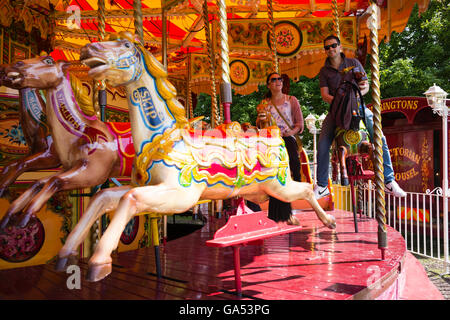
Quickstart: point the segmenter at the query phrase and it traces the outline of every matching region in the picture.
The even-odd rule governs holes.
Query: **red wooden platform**
[[[323,226],[312,211],[298,211],[297,215],[303,228],[299,231],[266,239],[261,247],[250,245],[241,248],[242,299],[298,300],[389,299],[409,299],[402,292],[417,292],[413,286],[420,287],[424,299],[440,299],[439,293],[416,264],[416,260],[406,252],[405,241],[398,232],[388,226],[388,247],[385,261],[380,261],[380,252],[377,246],[377,222],[372,219],[363,219],[358,222],[359,233],[354,233],[353,216],[351,212],[333,211],[337,221],[337,229],[332,231]],[[53,272],[53,263],[45,265],[0,271],[0,299],[183,299],[206,300],[239,299],[235,294],[232,248],[215,248],[206,246],[205,242],[213,238],[215,231],[224,224],[224,220],[211,218],[203,228],[187,236],[168,242],[161,250],[161,265],[164,278],[159,280],[155,276],[154,248],[147,248],[116,254],[113,258],[113,273],[98,283],[91,283],[84,280],[88,261],[80,261],[79,265],[82,272],[81,289],[68,289],[66,284],[69,274]],[[412,280],[408,276],[408,270],[414,270]]]

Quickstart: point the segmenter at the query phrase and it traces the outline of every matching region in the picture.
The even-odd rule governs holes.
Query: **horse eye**
[[[49,65],[50,65],[54,64],[54,60],[51,58],[47,58],[43,60],[43,62]]]
[[[129,42],[125,42],[124,46],[125,44],[125,47],[130,48],[131,46]]]

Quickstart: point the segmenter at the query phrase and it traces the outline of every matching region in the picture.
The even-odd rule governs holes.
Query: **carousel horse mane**
[[[176,98],[176,89],[168,80],[167,72],[162,64],[143,47],[141,43],[128,32],[123,31],[118,34],[111,35],[109,39],[110,41],[119,40],[128,40],[132,42],[140,52],[144,59],[144,66],[151,76],[155,78],[156,88],[166,102],[169,109],[179,124],[183,124],[189,127],[189,122],[185,115],[185,109]]]
[[[81,80],[74,75],[70,74],[69,73],[69,77],[72,90],[74,94],[74,96],[81,110],[84,114],[88,116],[92,116],[95,115],[95,110],[93,105],[92,98],[87,94],[86,89],[82,84]]]

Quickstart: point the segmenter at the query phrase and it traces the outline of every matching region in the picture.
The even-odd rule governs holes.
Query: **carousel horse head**
[[[34,58],[18,61],[15,63],[6,67],[5,70],[7,81],[10,82],[11,86],[16,89],[20,89],[28,87],[40,89],[46,89],[54,87],[60,84],[65,75],[70,63],[65,61],[56,61],[50,56],[39,56]]]
[[[164,69],[160,63],[150,54],[146,52],[146,50],[134,36],[127,32],[122,32],[117,35],[112,35],[108,41],[93,43],[89,44],[82,48],[79,61],[91,68],[88,75],[96,80],[102,80],[106,79],[110,85],[114,87],[126,84],[138,80],[141,76],[143,72],[145,59],[154,59],[153,63],[159,64]]]
[[[80,58],[81,62],[90,68],[88,75],[95,80],[99,81],[104,80],[113,87],[122,86],[131,87],[136,86],[149,88],[148,92],[158,92],[160,97],[166,102],[171,114],[175,116],[177,122],[188,124],[184,108],[176,98],[176,89],[167,79],[167,73],[163,65],[147,50],[144,47],[137,38],[128,32],[121,32],[118,34],[114,34],[106,41],[87,44],[81,49]],[[129,90],[135,90],[135,88]]]
[[[371,161],[373,154],[373,146],[369,140],[369,135],[362,121],[361,122],[359,130],[347,130],[340,128],[336,128],[333,150],[332,162],[333,174],[333,180],[338,180],[338,171],[340,171],[340,179],[341,185],[345,186],[349,184],[349,181],[347,169],[347,162],[346,160],[347,156],[358,154],[367,154],[369,157],[369,161]]]
[[[257,115],[256,124],[259,129],[261,129],[276,125],[274,120],[270,112],[268,104],[265,100],[259,104],[256,109],[257,109]]]

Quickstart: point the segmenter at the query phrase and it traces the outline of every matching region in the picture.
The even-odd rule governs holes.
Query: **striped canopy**
[[[141,0],[145,46],[157,57],[161,58],[162,36],[162,11],[166,11],[167,21],[167,34],[169,70],[186,77],[187,61],[182,65],[175,64],[187,57],[187,53],[206,54],[207,47],[212,45],[206,41],[202,11],[204,0]],[[80,48],[90,42],[99,41],[98,21],[99,17],[98,0],[50,0],[55,10],[54,50],[51,54],[55,59],[78,60]],[[275,21],[299,19],[333,19],[333,0],[273,0],[273,14]],[[392,31],[401,32],[407,23],[413,6],[417,3],[421,12],[426,10],[429,0],[409,0],[393,1],[378,1],[381,14],[379,36],[380,41],[388,39]],[[352,34],[355,34],[355,46],[347,48],[346,54],[354,56],[357,49],[356,44],[360,44],[370,36],[366,23],[369,0],[336,0],[339,19],[354,18]],[[134,33],[133,0],[105,0],[105,35],[126,30]],[[316,48],[298,52],[297,56],[287,57],[280,61],[281,69],[294,78],[304,75],[314,78],[323,62],[325,56],[323,50]],[[241,20],[268,21],[268,7],[267,0],[225,0],[228,23]],[[270,48],[265,55],[255,51],[239,50],[230,47],[229,57],[243,57],[253,59],[269,59]],[[208,20],[211,26],[218,21],[219,8],[216,0],[207,0],[208,12]],[[258,84],[254,82],[249,89],[243,91],[251,91]],[[45,0],[34,0],[39,3]]]

